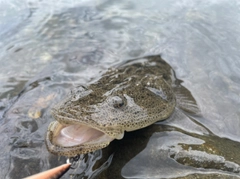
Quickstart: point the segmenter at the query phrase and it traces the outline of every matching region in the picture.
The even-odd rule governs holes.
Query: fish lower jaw
[[[110,142],[115,139],[111,137],[101,131],[94,128],[92,128],[88,126],[80,124],[69,124],[71,125],[60,124],[59,122],[55,121],[52,128],[48,129],[51,130],[53,134],[52,141],[53,144],[62,147],[71,147],[83,145],[84,146],[89,146],[93,145],[95,146],[99,144],[99,146],[103,143],[110,143]]]

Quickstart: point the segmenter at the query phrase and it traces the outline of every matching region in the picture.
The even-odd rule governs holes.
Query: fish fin
[[[192,95],[192,93],[190,91],[180,84],[178,84],[173,88],[174,94],[175,92],[177,102],[177,106],[184,111],[189,113],[191,114],[200,115],[201,113],[201,112],[198,106],[196,101]]]

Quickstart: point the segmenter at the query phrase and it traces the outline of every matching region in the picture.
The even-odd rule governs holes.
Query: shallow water
[[[179,1],[167,0],[161,3],[156,0],[140,1],[102,1],[96,0],[68,1],[64,0],[58,1],[33,0],[29,1],[7,0],[1,2],[0,9],[0,115],[0,138],[1,144],[0,159],[1,171],[0,178],[21,178],[59,165],[65,162],[65,158],[52,155],[45,149],[44,138],[48,125],[53,119],[50,113],[51,106],[59,101],[71,87],[80,83],[86,83],[92,79],[97,77],[106,69],[121,61],[148,54],[160,54],[174,69],[178,78],[184,81],[183,85],[190,90],[197,101],[202,112],[202,117],[192,116],[191,120],[185,119],[179,116],[179,120],[169,120],[150,126],[145,129],[126,134],[123,140],[113,142],[109,147],[91,154],[82,158],[77,169],[69,171],[63,178],[121,178],[175,178],[179,177],[192,178],[196,177],[207,178],[240,178],[240,84],[240,35],[240,2],[223,0],[219,1],[212,0],[204,2],[191,0],[183,0]]]

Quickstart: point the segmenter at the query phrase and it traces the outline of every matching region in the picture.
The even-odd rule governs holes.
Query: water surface
[[[240,144],[240,50],[240,3],[236,1],[221,0],[221,1],[168,0],[161,2],[156,0],[122,1],[87,0],[77,1],[33,0],[29,1],[7,0],[1,2],[0,11],[0,100],[0,136],[1,144],[0,159],[1,171],[0,178],[21,178],[59,165],[65,162],[65,158],[52,155],[45,149],[44,138],[48,125],[53,119],[50,113],[51,106],[60,101],[71,87],[80,83],[86,83],[102,74],[105,70],[115,64],[131,58],[152,54],[160,54],[172,67],[176,72],[177,77],[183,81],[183,85],[190,90],[197,101],[202,112],[202,117],[192,116],[191,120],[179,117],[179,120],[169,120],[150,126],[145,129],[126,134],[125,138],[120,141],[115,141],[107,148],[82,157],[77,169],[69,171],[64,177],[87,178],[190,178],[198,177],[207,178],[240,178],[240,156],[239,152]]]

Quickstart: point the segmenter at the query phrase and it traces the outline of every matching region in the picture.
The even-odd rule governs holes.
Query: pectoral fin
[[[173,89],[176,96],[177,102],[177,106],[181,109],[189,113],[199,115],[201,114],[201,112],[198,106],[196,101],[192,95],[190,91],[181,85],[180,84],[173,88]]]

